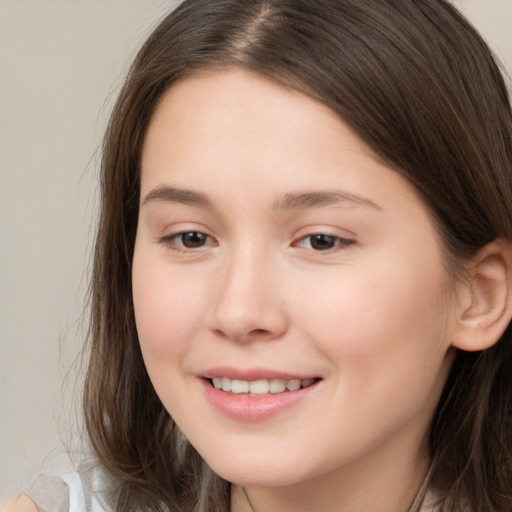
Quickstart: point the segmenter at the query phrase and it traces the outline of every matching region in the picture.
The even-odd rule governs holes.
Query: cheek
[[[310,338],[316,340],[319,349],[332,361],[346,372],[358,372],[358,379],[363,379],[368,375],[393,379],[393,369],[410,374],[440,365],[449,345],[449,334],[446,311],[447,303],[444,294],[446,279],[442,265],[434,258],[428,267],[423,267],[421,260],[412,265],[410,258],[401,265],[396,258],[389,258],[390,264],[386,265],[383,257],[379,265],[365,266],[350,269],[341,276],[339,282],[331,281],[330,285],[319,289],[309,285],[313,295],[303,307],[307,313],[302,316]]]
[[[179,361],[199,325],[203,310],[200,298],[204,297],[204,293],[193,279],[189,279],[186,272],[171,272],[168,265],[159,265],[155,260],[146,263],[143,256],[139,257],[136,252],[133,267],[133,296],[136,322],[141,348],[147,365],[153,364],[157,365],[165,360]]]
[[[408,270],[381,269],[376,273],[352,271],[339,284],[332,282],[328,293],[318,293],[309,302],[309,313],[303,317],[308,339],[314,340],[317,349],[329,362],[330,373],[328,383],[333,403],[340,404],[331,410],[332,420],[330,429],[333,439],[342,434],[363,446],[367,439],[389,435],[397,429],[411,421],[427,424],[438,400],[448,372],[451,359],[447,355],[449,344],[449,330],[444,318],[445,301],[443,295],[444,278],[441,272],[419,273],[409,267]],[[376,431],[375,424],[381,425]]]

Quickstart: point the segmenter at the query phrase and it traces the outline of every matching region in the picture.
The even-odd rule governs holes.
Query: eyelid
[[[303,230],[303,235],[295,237],[290,245],[297,248],[302,249],[311,253],[325,255],[343,250],[357,241],[354,238],[332,233],[331,229],[319,227],[318,229],[311,228],[307,232]],[[218,245],[217,240],[212,236],[207,234],[207,230],[192,227],[188,228],[183,228],[168,234],[156,238],[157,242],[174,251],[185,253],[197,253],[205,249]],[[307,239],[311,241],[314,236],[323,236],[327,238],[332,239],[334,243],[333,247],[319,248],[311,247],[307,247]],[[180,241],[180,237],[189,234],[197,234],[202,235],[205,239],[204,243],[195,247],[188,247]]]
[[[355,244],[355,239],[333,234],[326,230],[319,229],[296,238],[292,243],[292,246],[300,248],[316,254],[324,255],[343,250],[349,246]],[[335,243],[334,247],[323,249],[316,249],[312,247],[303,247],[303,242],[316,236],[324,236],[333,239]]]
[[[177,252],[191,253],[192,252],[198,252],[205,248],[213,245],[217,245],[215,238],[202,231],[198,229],[182,229],[182,230],[166,235],[157,238],[157,242],[158,242],[168,248]],[[210,242],[206,242],[205,244],[198,247],[187,247],[180,243],[176,241],[184,235],[190,234],[194,233],[202,235]]]

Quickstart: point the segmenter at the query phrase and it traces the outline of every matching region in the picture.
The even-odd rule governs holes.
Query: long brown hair
[[[458,273],[464,260],[496,237],[512,241],[512,118],[509,98],[500,70],[484,41],[455,8],[443,0],[187,0],[158,25],[137,56],[118,99],[104,140],[101,183],[102,199],[93,270],[90,357],[84,400],[86,424],[91,443],[100,462],[117,476],[116,511],[156,510],[225,512],[229,510],[229,484],[213,473],[185,438],[158,399],[148,377],[139,349],[132,302],[131,268],[138,213],[140,182],[140,155],[148,122],[162,94],[181,78],[205,68],[243,67],[309,95],[336,111],[377,154],[416,187],[437,221],[451,273]],[[482,352],[458,352],[430,430],[430,446],[433,462],[430,485],[439,491],[442,511],[503,512],[512,510],[512,343],[510,326],[496,345]]]

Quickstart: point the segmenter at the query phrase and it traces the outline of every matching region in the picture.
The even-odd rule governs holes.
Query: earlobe
[[[492,346],[498,341],[508,325],[512,316],[512,253],[511,248],[500,240],[496,240],[482,248],[471,261],[468,269],[467,286],[464,291],[464,300],[461,313],[452,337],[452,346],[467,351],[474,351],[483,350]]]

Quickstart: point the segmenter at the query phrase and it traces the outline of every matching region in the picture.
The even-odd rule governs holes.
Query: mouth
[[[238,421],[249,422],[256,422],[265,420],[286,410],[305,400],[320,389],[323,379],[319,377],[278,373],[270,370],[242,370],[231,368],[217,368],[202,375],[201,379],[206,396],[212,405],[222,414]]]
[[[247,397],[261,397],[271,395],[276,395],[294,392],[310,387],[322,379],[318,378],[294,379],[287,380],[278,378],[253,380],[231,379],[227,377],[214,377],[207,379],[211,386],[228,394]]]

